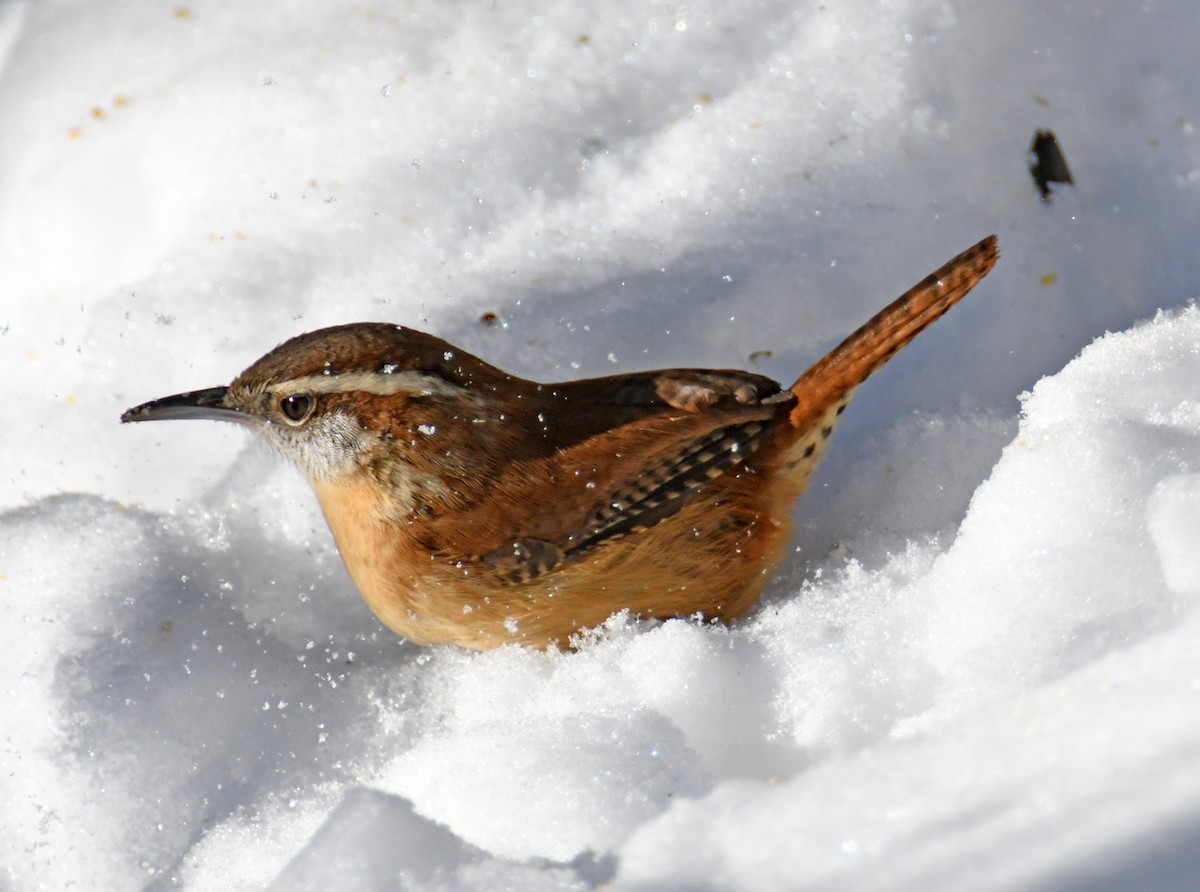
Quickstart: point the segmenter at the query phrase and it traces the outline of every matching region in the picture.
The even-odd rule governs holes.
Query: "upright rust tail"
[[[880,312],[804,373],[790,388],[798,401],[789,416],[793,428],[803,432],[823,420],[835,406],[844,405],[853,390],[926,327],[938,318],[970,291],[992,268],[998,259],[997,238],[993,234],[957,256],[928,276]]]

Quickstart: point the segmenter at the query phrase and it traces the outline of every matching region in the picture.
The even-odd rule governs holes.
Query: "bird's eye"
[[[313,397],[303,394],[292,394],[280,400],[279,407],[282,414],[289,424],[298,426],[304,422],[312,413],[314,405]]]

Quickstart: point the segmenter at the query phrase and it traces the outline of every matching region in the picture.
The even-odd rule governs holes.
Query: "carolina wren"
[[[988,274],[998,256],[994,235],[954,258],[875,316],[785,389],[765,376],[734,370],[671,369],[544,385],[510,375],[436,337],[393,324],[363,323],[331,327],[290,339],[257,361],[228,385],[147,402],[122,414],[122,422],[196,418],[234,421],[252,428],[307,475],[350,574],[372,611],[391,629],[418,643],[451,643],[482,650],[513,641],[533,646],[566,645],[571,635],[623,609],[644,617],[666,618],[698,614],[730,621],[752,607],[790,537],[790,512],[856,387]]]

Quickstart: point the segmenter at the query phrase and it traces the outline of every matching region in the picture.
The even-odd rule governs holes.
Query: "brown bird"
[[[235,421],[251,427],[302,471],[313,487],[348,571],[370,607],[385,625],[417,643],[451,643],[482,650],[507,643],[567,646],[571,635],[625,609],[641,617],[702,616],[730,621],[751,608],[789,540],[791,511],[855,388],[987,275],[999,256],[993,235],[953,259],[887,307],[808,370],[787,391],[771,379],[744,371],[673,369],[549,384],[517,378],[431,335],[392,324],[358,323],[323,329],[288,340],[252,365],[229,385],[154,400],[123,413],[123,422],[189,418]]]

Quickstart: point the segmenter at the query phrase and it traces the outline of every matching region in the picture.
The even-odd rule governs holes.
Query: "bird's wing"
[[[635,374],[555,386],[552,402],[540,412],[546,426],[557,437],[553,452],[528,461],[513,461],[502,469],[484,501],[456,513],[454,527],[444,526],[438,541],[429,545],[448,558],[488,567],[513,584],[529,581],[576,560],[613,540],[653,526],[688,505],[710,480],[736,471],[761,446],[773,418],[788,411],[795,398],[771,379],[743,372],[703,370],[672,370]]]

